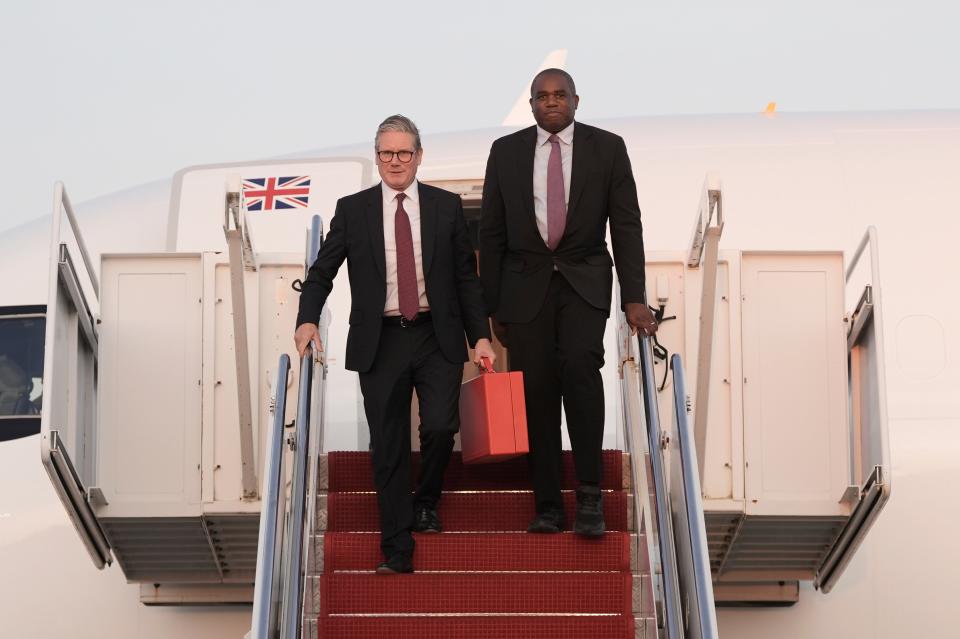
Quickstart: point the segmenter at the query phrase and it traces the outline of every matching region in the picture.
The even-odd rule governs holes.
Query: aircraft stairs
[[[250,638],[361,637],[387,631],[398,636],[540,637],[717,637],[715,603],[783,605],[796,602],[800,580],[828,593],[864,539],[890,494],[876,231],[869,229],[844,274],[842,252],[718,252],[720,191],[707,185],[689,257],[673,252],[647,255],[648,285],[662,311],[681,320],[663,324],[657,337],[675,353],[671,358],[654,338],[632,338],[622,313],[617,314],[617,356],[622,451],[605,451],[605,509],[609,533],[599,540],[525,534],[533,506],[523,460],[481,466],[452,461],[440,510],[446,531],[418,537],[414,575],[376,576],[378,524],[367,453],[323,450],[326,401],[326,354],[309,352],[299,363],[299,384],[291,379],[288,332],[296,309],[290,283],[304,274],[304,253],[254,252],[237,193],[227,190],[225,236],[229,250],[101,255],[102,287],[61,184],[55,198],[41,424],[41,459],[82,541],[98,569],[116,560],[147,605],[254,604]],[[830,369],[819,389],[832,400],[831,420],[810,420],[825,436],[786,427],[798,402],[770,403],[770,387],[791,391],[812,343],[831,347]],[[323,242],[320,218],[315,216],[305,255],[310,262]],[[571,462],[565,457],[568,520],[573,516]],[[695,388],[688,391],[682,361],[691,361]],[[789,313],[797,305],[820,305],[824,313]],[[329,313],[318,318],[324,343],[328,343]],[[219,184],[209,190],[211,210],[223,194]],[[60,236],[64,211],[74,242]],[[869,248],[869,273],[855,271]],[[835,322],[821,335],[815,317]],[[828,474],[822,489],[805,478]],[[762,482],[771,472],[779,483],[770,490]],[[864,275],[868,283],[859,290],[850,278]],[[287,392],[298,402],[287,411]],[[829,290],[805,285],[827,281]],[[258,305],[246,307],[247,291]]]
[[[669,639],[683,637],[680,620],[699,619],[687,589],[698,584],[709,593],[709,562],[700,512],[698,563],[674,545],[671,519],[687,521],[678,495],[668,495],[656,400],[642,399],[636,365],[625,366],[623,420],[627,451],[606,451],[604,484],[608,535],[590,542],[568,533],[546,537],[522,532],[534,512],[523,460],[473,468],[453,461],[441,510],[447,531],[420,541],[415,574],[375,578],[377,518],[366,453],[323,451],[327,366],[322,354],[308,353],[299,363],[299,383],[291,379],[291,362],[277,336],[292,320],[288,294],[293,278],[304,273],[303,254],[267,254],[260,262],[236,224],[237,194],[226,197],[228,252],[181,252],[103,255],[98,277],[62,184],[57,186],[51,244],[51,279],[46,329],[44,387],[48,391],[41,423],[41,459],[94,564],[102,569],[117,561],[129,581],[140,584],[140,601],[147,605],[254,604],[250,637],[353,636],[382,616],[414,636],[655,636],[661,626]],[[620,354],[621,362],[643,360],[646,399],[654,386],[650,344],[631,344],[633,355]],[[245,288],[261,287],[257,308],[265,325],[246,327]],[[306,256],[315,257],[323,238],[319,215],[308,237]],[[259,401],[246,381],[253,368],[269,371],[269,381],[257,383]],[[683,406],[682,370],[676,357],[673,386]],[[694,483],[673,482],[697,497],[695,466],[685,473]],[[572,482],[567,458],[567,511],[573,520]],[[330,312],[318,318],[324,343],[329,338]],[[248,405],[262,412],[254,435]],[[64,213],[74,239],[60,235]],[[685,409],[673,419],[687,429]],[[287,395],[296,396],[295,410],[287,410]],[[712,599],[699,609],[712,618]]]
[[[318,495],[319,529],[314,536],[314,559],[309,568],[312,602],[320,637],[378,637],[387,626],[396,637],[641,637],[653,603],[649,570],[639,546],[646,546],[629,513],[628,502],[632,501],[620,451],[605,451],[602,486],[609,532],[599,540],[585,540],[568,531],[556,536],[532,535],[524,532],[534,507],[524,459],[489,465],[463,465],[458,453],[451,459],[440,509],[444,533],[416,535],[415,574],[392,577],[377,576],[371,570],[380,560],[377,512],[368,452],[330,452],[326,458],[326,492]],[[564,489],[568,519],[572,522],[574,477],[571,454],[564,453]]]
[[[600,542],[579,539],[569,533],[551,538],[522,533],[534,509],[521,463],[470,467],[454,461],[440,509],[446,532],[419,538],[414,575],[385,578],[371,573],[378,560],[376,507],[365,453],[329,453],[318,485],[313,526],[309,530],[303,613],[296,621],[308,634],[323,637],[371,636],[387,627],[410,636],[534,637],[543,636],[717,637],[715,603],[788,605],[797,601],[799,581],[813,580],[816,587],[829,592],[890,495],[883,411],[882,371],[872,366],[883,338],[874,309],[878,303],[875,230],[868,230],[846,274],[847,282],[867,247],[871,255],[871,279],[853,313],[845,316],[849,387],[856,401],[851,431],[854,475],[870,475],[862,487],[851,482],[838,503],[827,501],[828,515],[782,505],[754,510],[752,504],[729,504],[706,495],[702,462],[707,451],[703,409],[698,427],[689,416],[694,412],[679,353],[669,357],[653,338],[633,339],[621,312],[617,328],[624,454],[606,452],[605,507],[610,534]],[[693,249],[703,282],[721,281],[716,246],[723,220],[710,227],[711,213],[719,213],[719,191],[707,186]],[[718,287],[702,286],[699,344],[697,394],[708,407],[710,351],[717,301]],[[728,256],[726,265],[790,276],[809,254],[776,253],[769,265],[770,254],[758,252],[759,267],[751,254]],[[837,252],[813,256],[831,268],[833,283],[844,279]],[[800,299],[788,285],[777,289],[768,304]],[[567,515],[572,515],[572,486],[567,459]],[[654,258],[647,261],[657,270],[673,263]],[[311,368],[311,353],[301,362],[301,370]],[[661,425],[660,411],[672,417],[672,423]],[[824,266],[818,262],[804,267],[815,273]],[[656,275],[658,302],[664,279]],[[281,623],[279,637],[292,637]],[[836,301],[836,288],[826,299]]]
[[[674,462],[681,477],[671,495],[662,448],[649,443],[663,440],[655,401],[646,402],[640,419],[624,404],[624,417],[630,427],[628,451],[605,450],[602,485],[608,533],[600,539],[583,539],[568,531],[555,535],[535,535],[524,532],[534,509],[526,462],[521,458],[488,465],[466,465],[456,452],[446,473],[440,512],[445,532],[417,535],[413,575],[380,576],[372,570],[380,560],[378,514],[368,452],[357,451],[321,451],[324,364],[310,352],[302,359],[295,432],[285,438],[294,450],[291,486],[282,483],[285,400],[282,393],[276,398],[273,447],[269,454],[267,491],[264,498],[251,638],[291,637],[352,638],[377,637],[386,631],[398,638],[646,638],[717,637],[705,528],[686,409],[676,413],[670,433],[683,452]],[[571,454],[563,453],[563,490],[568,521],[573,521],[575,480]],[[649,344],[639,343],[647,392],[655,388]],[[685,407],[682,365],[675,355],[672,378],[679,403]],[[627,396],[637,406],[641,387],[626,376]],[[277,389],[291,364],[282,354]],[[414,452],[411,476],[416,476],[419,456]]]
[[[395,637],[600,638],[680,636],[658,632],[655,586],[650,570],[650,551],[643,522],[638,530],[633,485],[631,455],[617,450],[604,451],[603,491],[608,534],[598,540],[583,539],[568,531],[558,535],[534,535],[523,532],[534,509],[525,460],[520,458],[491,465],[465,465],[455,452],[448,469],[440,509],[445,531],[439,534],[416,534],[415,574],[384,577],[372,572],[380,558],[377,511],[368,452],[332,452],[317,456],[313,524],[306,525],[302,570],[304,589],[301,599],[300,634],[282,634],[282,622],[262,636],[293,636],[335,638],[377,637],[387,629]],[[568,518],[572,522],[574,475],[571,453],[563,453],[563,488]],[[647,501],[653,500],[652,467],[644,462]],[[297,545],[295,525],[283,547]],[[262,596],[281,609],[283,596]],[[288,584],[288,574],[272,581]],[[420,457],[414,452],[413,476]],[[276,520],[296,521],[282,514]],[[270,554],[269,544],[260,551]]]

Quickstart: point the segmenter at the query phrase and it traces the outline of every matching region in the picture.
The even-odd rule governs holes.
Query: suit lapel
[[[567,212],[567,224],[569,228],[570,217],[574,212],[585,185],[594,149],[593,146],[592,131],[589,127],[577,122],[574,127],[573,150],[571,173],[571,184]]]
[[[386,281],[385,264],[384,226],[383,219],[383,203],[382,186],[378,185],[370,189],[366,211],[367,225],[370,236],[372,255],[383,280]]]
[[[522,199],[529,215],[529,219],[536,225],[536,218],[533,187],[534,159],[537,137],[537,130],[535,125],[522,131],[519,137],[520,147],[516,155],[518,165],[516,174],[520,182]]]
[[[421,250],[423,274],[425,279],[431,265],[434,250],[437,226],[437,202],[431,193],[420,185],[418,189],[420,201],[420,218]]]

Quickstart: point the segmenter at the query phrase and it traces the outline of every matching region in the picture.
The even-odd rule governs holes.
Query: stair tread
[[[489,464],[464,464],[460,452],[454,452],[444,476],[444,490],[453,490],[530,488],[528,463],[525,456]],[[338,451],[328,453],[328,481],[330,491],[373,491],[374,487],[368,451]],[[622,489],[622,452],[618,450],[605,450],[603,454],[603,472],[600,486],[605,489]],[[562,489],[574,489],[577,485],[572,454],[565,450],[562,456]],[[416,478],[420,460],[419,452],[414,452],[411,459],[412,467],[411,476]]]
[[[480,491],[480,492],[444,493],[438,508],[446,532],[483,531],[502,532],[525,531],[535,512],[533,494],[525,491],[503,492]],[[354,493],[332,492],[327,495],[327,530],[342,532],[379,532],[376,495],[372,493]],[[622,491],[604,492],[604,508],[607,531],[627,531],[627,495]],[[575,510],[575,493],[565,491],[564,496],[568,531],[572,523]]]
[[[580,639],[586,637],[593,639],[634,639],[634,618],[627,616],[595,617],[494,617],[464,616],[460,617],[395,617],[387,620],[375,617],[322,617],[319,624],[320,636],[326,639],[382,639],[385,633],[393,639],[448,639],[452,637],[468,637],[475,639]]]
[[[389,634],[392,639],[448,639],[452,637],[468,637],[475,639],[581,639],[588,636],[592,639],[634,639],[634,619],[625,616],[605,617],[468,617],[394,618],[389,619]],[[326,639],[382,639],[385,631],[385,619],[379,618],[326,617],[320,621],[320,636]]]
[[[417,613],[489,613],[622,614],[632,608],[632,576],[628,573],[574,573],[552,574],[530,573],[415,574],[388,576],[369,574],[334,573],[321,577],[321,616],[337,614]]]
[[[623,532],[612,532],[599,539],[585,539],[571,533],[555,535],[534,535],[526,533],[449,533],[416,535],[415,569],[419,571],[453,571],[472,572],[495,571],[560,571],[613,572],[630,570],[630,535]],[[327,572],[362,570],[372,570],[382,559],[379,534],[331,532],[326,534],[324,540],[324,567]]]
[[[447,471],[439,512],[445,528],[441,534],[416,534],[415,574],[384,576],[371,572],[382,559],[376,498],[368,452],[330,452],[327,458],[327,487],[322,552],[323,574],[310,580],[321,609],[316,629],[324,639],[381,639],[386,627],[393,638],[438,639],[459,636],[481,639],[527,639],[634,638],[634,628],[645,623],[633,616],[634,577],[631,571],[632,536],[628,533],[628,495],[623,489],[622,452],[604,450],[604,505],[608,534],[598,539],[585,539],[568,532],[558,535],[535,535],[524,532],[535,512],[526,458],[519,458],[494,464],[465,465],[457,452]],[[563,454],[563,494],[569,530],[574,518],[576,480],[570,451]],[[414,453],[412,478],[417,474],[419,455]]]

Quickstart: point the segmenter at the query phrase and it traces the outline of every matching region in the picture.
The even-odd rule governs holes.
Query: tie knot
[[[559,144],[560,140],[560,138],[555,134],[551,134],[548,140],[550,143],[555,145]]]
[[[408,196],[403,192],[399,192],[396,197],[397,201],[401,203]]]

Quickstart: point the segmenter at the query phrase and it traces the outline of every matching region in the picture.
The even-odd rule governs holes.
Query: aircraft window
[[[11,309],[0,309],[0,441],[20,437],[38,432],[43,390],[42,386],[45,319],[43,313],[24,313],[19,308],[11,313]]]

